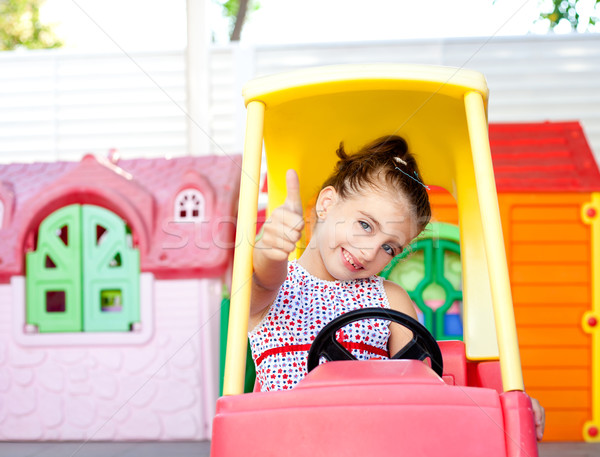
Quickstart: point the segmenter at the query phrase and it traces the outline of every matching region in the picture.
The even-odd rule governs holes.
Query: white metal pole
[[[206,155],[211,153],[211,144],[208,118],[209,106],[209,59],[210,31],[207,18],[207,4],[209,0],[186,0],[187,16],[187,41],[186,64],[187,92],[187,108],[188,116],[187,125],[188,155]]]

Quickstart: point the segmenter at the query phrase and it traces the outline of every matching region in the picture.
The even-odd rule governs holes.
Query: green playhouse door
[[[103,208],[90,205],[71,205],[55,212],[43,221],[39,230],[37,251],[27,254],[27,323],[36,325],[40,332],[117,331],[129,331],[132,324],[140,321],[139,302],[139,251],[130,246],[130,233],[124,221],[113,213]]]
[[[460,246],[458,242],[458,227],[447,224],[437,223],[423,233],[434,233],[439,236],[433,237],[423,236],[416,240],[406,252],[394,259],[381,274],[385,278],[400,284],[407,292],[419,310],[420,319],[437,340],[462,339],[463,332],[461,315],[462,305],[462,267],[460,257]]]

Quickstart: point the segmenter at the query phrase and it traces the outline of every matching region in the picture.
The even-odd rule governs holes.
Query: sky
[[[242,36],[242,45],[362,41],[474,36],[502,36],[544,32],[547,26],[534,23],[539,14],[539,4],[544,0],[319,0],[259,0],[260,8],[249,17]],[[161,50],[174,50],[186,47],[186,0],[46,0],[42,10],[42,21],[55,24],[55,31],[65,43],[65,48],[80,50],[110,50],[117,46],[128,51]],[[206,24],[215,43],[227,43],[227,24],[217,0],[206,0]]]

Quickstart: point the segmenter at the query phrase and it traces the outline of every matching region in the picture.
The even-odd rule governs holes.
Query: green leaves
[[[54,48],[62,46],[62,42],[55,36],[50,26],[42,24],[39,17],[39,9],[44,0],[0,0],[0,50],[11,50],[23,47],[29,49],[37,49]]]
[[[561,21],[569,23],[572,31],[590,31],[590,26],[595,26],[600,19],[600,0],[596,0],[592,3],[596,6],[592,9],[590,0],[547,0],[544,5],[550,6],[540,13],[540,19],[549,21],[549,27],[552,31]],[[583,13],[586,6],[588,7],[584,14]]]

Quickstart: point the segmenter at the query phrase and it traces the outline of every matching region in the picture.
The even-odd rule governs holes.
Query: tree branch
[[[249,0],[239,0],[239,6],[234,27],[230,37],[230,41],[238,41],[240,40],[242,28],[246,18]]]

